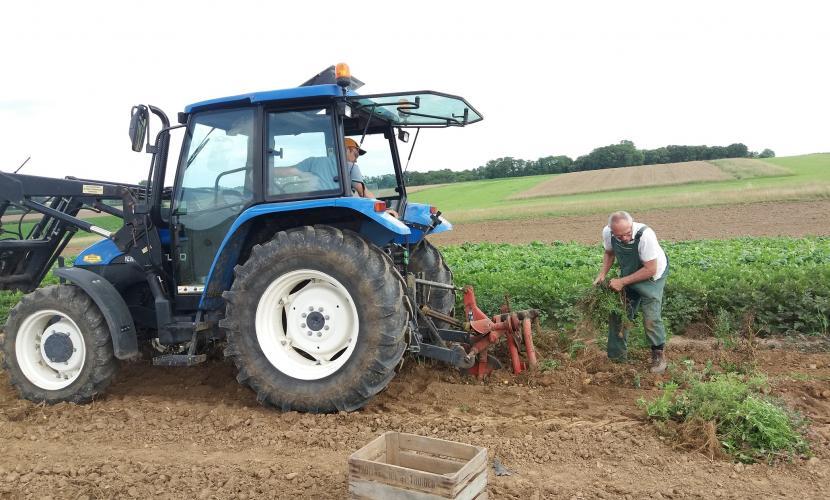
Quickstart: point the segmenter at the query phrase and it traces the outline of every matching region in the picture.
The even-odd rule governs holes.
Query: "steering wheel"
[[[307,173],[294,180],[286,180],[286,179],[298,177],[296,176],[282,176],[274,175],[271,184],[274,190],[277,195],[316,191],[320,189],[315,186],[319,181],[316,175]],[[295,189],[291,188],[295,186],[299,186]]]

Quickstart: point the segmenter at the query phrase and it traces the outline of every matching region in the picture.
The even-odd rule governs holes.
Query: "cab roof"
[[[483,116],[462,97],[428,90],[394,93],[359,95],[353,90],[347,89],[346,101],[359,110],[386,120],[398,127],[417,128],[441,128],[455,126],[465,126],[482,120]],[[298,99],[331,98],[343,96],[343,89],[335,84],[303,85],[288,89],[257,92],[202,101],[186,106],[185,113],[190,114],[194,112],[267,102],[285,101]]]
[[[335,97],[343,95],[342,88],[335,84],[322,84],[285,89],[256,92],[201,101],[185,106],[185,112],[189,114],[193,112],[226,107],[230,105],[241,105],[272,101],[277,101],[321,97]],[[349,91],[347,95],[357,95],[353,92]]]

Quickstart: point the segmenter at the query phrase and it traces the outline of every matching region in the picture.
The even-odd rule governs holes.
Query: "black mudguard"
[[[111,283],[101,276],[85,269],[75,267],[54,269],[54,274],[73,283],[86,292],[102,312],[109,328],[113,344],[113,350],[116,358],[123,360],[138,358],[139,354],[136,331],[134,323],[128,307],[119,293]]]

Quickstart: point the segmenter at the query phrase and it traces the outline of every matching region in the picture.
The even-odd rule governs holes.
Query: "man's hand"
[[[596,286],[601,285],[604,281],[606,276],[603,274],[599,274],[593,282],[593,285]]]
[[[618,278],[617,278],[610,280],[609,287],[616,292],[621,292],[624,287],[625,286],[623,280]]]

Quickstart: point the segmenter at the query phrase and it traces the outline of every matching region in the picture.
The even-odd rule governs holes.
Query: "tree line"
[[[637,149],[632,141],[624,140],[619,143],[596,148],[586,155],[581,156],[574,160],[564,155],[543,157],[536,160],[527,160],[510,157],[504,157],[488,161],[485,165],[476,168],[459,171],[445,169],[422,172],[410,171],[406,173],[406,184],[412,186],[548,174],[553,174],[621,167],[728,158],[766,158],[776,156],[773,150],[765,149],[760,153],[750,150],[743,143],[736,143],[725,146],[695,146],[671,145],[654,149]],[[393,175],[367,177],[367,183],[382,188],[395,188],[395,179]]]

